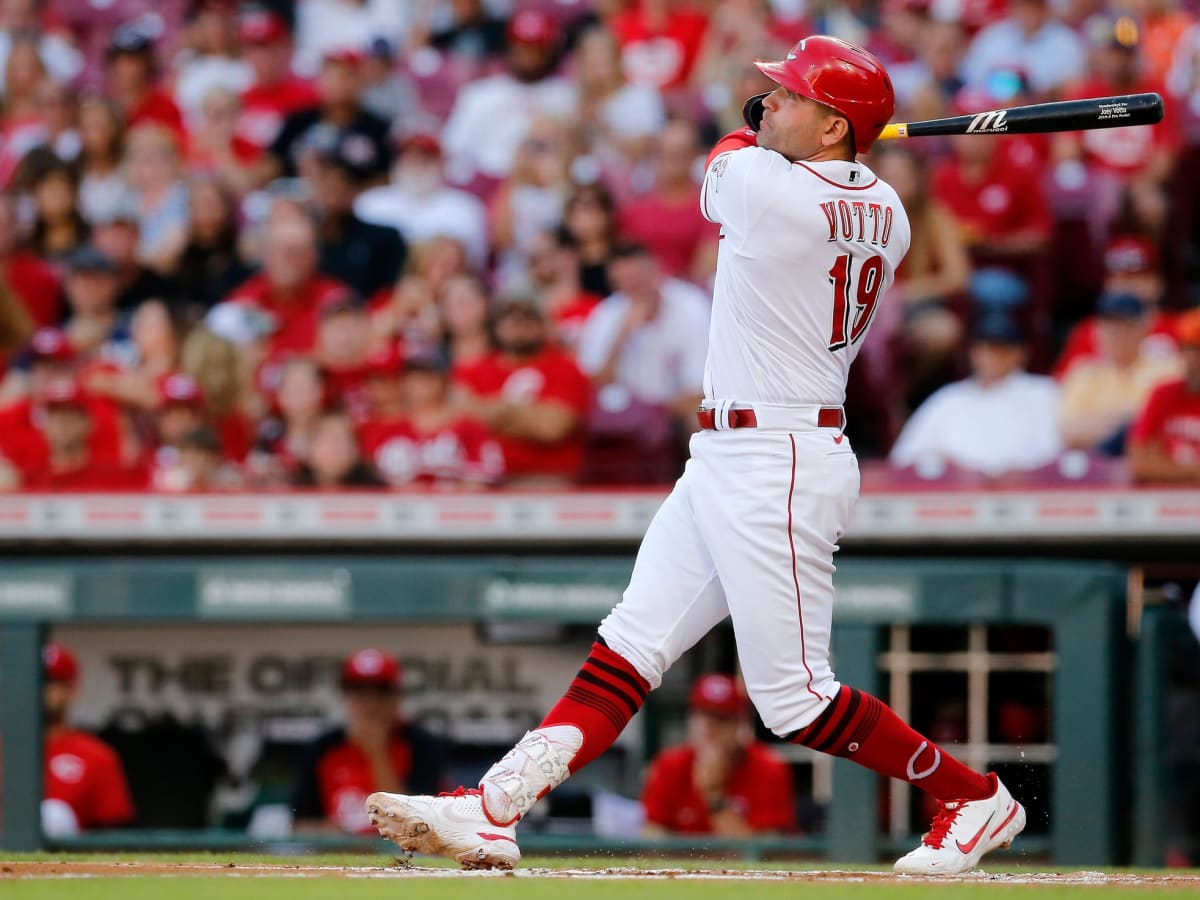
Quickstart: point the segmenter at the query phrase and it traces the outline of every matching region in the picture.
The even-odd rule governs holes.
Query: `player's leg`
[[[600,625],[599,637],[576,677],[537,729],[530,731],[482,777],[479,788],[437,798],[374,793],[367,801],[368,812],[379,831],[407,849],[451,856],[468,866],[509,868],[519,860],[514,827],[536,801],[609,748],[642,704],[649,690],[658,687],[667,668],[727,614],[724,595],[712,562],[693,520],[688,474],[684,475],[654,518],[639,549],[631,580],[620,603]]]
[[[904,723],[888,706],[873,696],[837,682],[830,667],[829,650],[834,599],[832,561],[838,539],[847,527],[858,487],[857,462],[824,432],[790,435],[759,435],[740,450],[739,478],[721,485],[721,492],[697,492],[698,515],[727,595],[747,689],[766,725],[783,738],[854,761],[874,771],[915,784],[942,802],[948,812],[932,827],[930,839],[902,871],[960,871],[973,866],[984,852],[1006,843],[1023,827],[1024,812],[994,777],[976,773]],[[728,441],[721,451],[733,452]]]

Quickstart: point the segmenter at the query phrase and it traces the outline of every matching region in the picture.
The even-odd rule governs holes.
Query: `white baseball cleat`
[[[452,858],[468,869],[512,869],[521,860],[514,826],[497,826],[485,815],[479,789],[460,788],[453,793],[433,796],[413,796],[378,792],[366,799],[366,809],[372,825],[383,835],[405,850]]]
[[[920,846],[897,861],[894,867],[896,873],[915,875],[959,874],[973,869],[985,854],[997,848],[1007,848],[1026,825],[1026,812],[994,774],[990,772],[987,777],[996,785],[993,795],[987,799],[954,801],[942,804]]]

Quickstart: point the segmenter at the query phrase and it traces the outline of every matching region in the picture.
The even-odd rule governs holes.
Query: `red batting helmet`
[[[828,106],[847,118],[851,125],[857,153],[867,152],[895,111],[894,89],[885,69],[874,55],[851,43],[825,34],[803,38],[793,47],[784,60],[773,62],[756,61],[755,65],[763,74],[787,89]]]

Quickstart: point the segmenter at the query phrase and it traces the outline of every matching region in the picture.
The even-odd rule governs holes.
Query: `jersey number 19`
[[[858,341],[866,331],[874,313],[883,282],[884,266],[882,257],[876,254],[866,258],[859,267],[857,276],[852,272],[854,260],[850,254],[843,254],[838,256],[828,274],[830,283],[834,289],[833,317],[829,349],[834,352]],[[851,323],[851,293],[853,289],[855,314]]]

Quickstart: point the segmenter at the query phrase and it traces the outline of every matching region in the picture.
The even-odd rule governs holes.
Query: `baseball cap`
[[[1147,310],[1146,304],[1136,295],[1126,292],[1109,292],[1101,295],[1097,302],[1095,311],[1098,316],[1106,318],[1133,319],[1138,319],[1144,316]]]
[[[1157,271],[1159,266],[1159,256],[1154,244],[1143,237],[1132,235],[1117,236],[1109,242],[1104,251],[1104,267],[1107,275],[1120,274],[1143,274]]]
[[[1181,315],[1176,322],[1175,333],[1177,341],[1182,345],[1194,347],[1200,347],[1200,307]]]
[[[982,308],[1004,310],[1022,305],[1028,299],[1028,288],[1025,281],[1007,269],[997,268],[984,268],[973,273],[969,281],[968,292],[975,303]]]
[[[399,662],[391,655],[381,650],[373,648],[366,648],[357,651],[349,656],[343,663],[341,678],[341,687],[372,686],[383,687],[395,690],[400,689],[402,671]]]
[[[748,709],[748,699],[737,679],[729,675],[714,673],[702,676],[693,683],[689,698],[689,708],[694,711],[706,712],[727,717],[736,717],[744,715]]]
[[[78,664],[74,655],[63,644],[49,643],[42,648],[43,674],[46,681],[51,682],[75,683],[78,677]]]
[[[1025,343],[1025,337],[1015,321],[1008,314],[998,311],[989,311],[980,316],[972,330],[972,339],[977,342],[1020,345]]]
[[[109,274],[116,274],[117,268],[111,258],[93,245],[88,244],[80,247],[70,254],[67,260],[67,267],[72,273],[81,272],[95,272]]]
[[[428,131],[418,131],[407,134],[397,140],[396,145],[399,152],[404,153],[411,151],[424,153],[431,155],[440,156],[442,152],[441,142],[437,135]]]
[[[535,9],[525,9],[515,14],[510,20],[507,29],[507,40],[513,44],[540,45],[544,46],[553,43],[558,35],[558,29],[554,20],[545,12]]]
[[[199,409],[203,408],[205,401],[202,388],[194,377],[185,373],[175,373],[161,380],[159,387],[159,394],[162,405],[181,405]]]
[[[261,7],[249,7],[242,12],[238,25],[238,34],[240,42],[244,44],[259,45],[271,44],[288,36],[290,30],[284,17],[272,10]]]
[[[42,327],[35,332],[30,343],[30,351],[34,359],[44,361],[69,362],[74,360],[78,354],[63,330],[53,327]]]
[[[42,399],[45,406],[52,408],[61,407],[73,407],[86,410],[85,398],[82,389],[76,380],[72,378],[58,378],[47,384],[44,390]]]
[[[390,343],[372,350],[366,360],[367,375],[378,377],[387,377],[399,374],[404,371],[406,359],[395,344]]]
[[[140,22],[136,21],[120,25],[114,32],[106,50],[106,58],[111,59],[120,55],[152,55],[154,46],[154,38]]]

